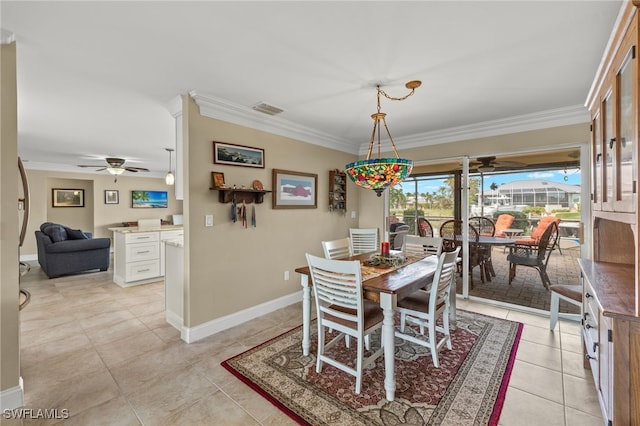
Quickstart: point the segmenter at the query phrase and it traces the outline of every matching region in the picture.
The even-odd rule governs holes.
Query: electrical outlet
[[[287,270],[288,271],[284,271],[284,280],[287,281],[290,279],[289,271]]]
[[[356,211],[351,211],[351,219],[356,219]]]
[[[212,215],[205,215],[205,227],[210,227],[214,226],[214,216]]]

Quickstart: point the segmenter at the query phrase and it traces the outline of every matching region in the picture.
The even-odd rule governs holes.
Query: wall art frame
[[[213,149],[214,153],[213,158],[214,163],[227,165],[260,168],[265,168],[265,154],[264,149],[215,141],[213,141]]]
[[[313,209],[317,208],[317,183],[318,175],[309,173],[276,169],[273,169],[272,175],[274,196],[272,198],[272,209]]]
[[[85,207],[84,198],[84,189],[74,189],[52,188],[52,207]]]
[[[132,190],[132,208],[168,208],[168,191]]]
[[[107,204],[119,204],[119,190],[105,190],[104,192],[105,198],[104,203]]]
[[[211,173],[212,181],[212,187],[215,188],[225,188],[226,186],[225,180],[224,173],[220,172],[215,172],[215,171]]]

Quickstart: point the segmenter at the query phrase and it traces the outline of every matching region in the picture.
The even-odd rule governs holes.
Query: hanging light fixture
[[[369,145],[366,159],[353,162],[346,165],[345,170],[347,174],[356,185],[366,189],[373,189],[379,197],[387,187],[392,187],[400,182],[410,174],[413,166],[413,161],[399,158],[398,153],[390,133],[385,119],[386,114],[381,112],[380,95],[392,100],[401,101],[406,99],[413,94],[416,88],[420,87],[421,81],[416,80],[406,83],[405,87],[411,91],[403,97],[397,98],[391,97],[381,89],[379,85],[377,87],[377,113],[372,114],[371,117],[374,121],[373,129]],[[396,157],[397,158],[380,158],[381,144],[381,122],[383,125]],[[375,141],[377,142],[378,159],[371,159],[372,148]]]
[[[165,148],[165,150],[169,152],[169,170],[166,175],[165,177],[165,181],[167,185],[173,185],[175,182],[175,177],[171,170],[171,164],[172,166],[171,159],[171,153],[175,150],[171,148]]]

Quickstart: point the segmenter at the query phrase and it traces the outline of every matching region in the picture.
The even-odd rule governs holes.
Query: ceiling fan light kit
[[[96,172],[97,171],[107,170],[110,174],[115,176],[114,182],[117,182],[117,177],[126,171],[131,172],[140,172],[138,171],[148,172],[150,169],[145,168],[125,166],[126,159],[113,157],[108,157],[104,159],[107,165],[78,165],[78,167],[87,168],[96,168]]]
[[[386,114],[381,112],[380,95],[392,100],[401,101],[407,99],[422,84],[417,79],[406,83],[405,87],[411,91],[403,97],[395,98],[390,96],[377,85],[377,112],[371,115],[374,124],[366,159],[349,163],[345,167],[345,172],[356,185],[366,189],[373,189],[379,197],[387,187],[392,187],[399,183],[409,175],[413,167],[413,161],[400,158],[386,123]],[[392,158],[381,158],[381,123],[383,125],[396,157]],[[377,142],[378,159],[371,159],[372,149],[375,141]]]

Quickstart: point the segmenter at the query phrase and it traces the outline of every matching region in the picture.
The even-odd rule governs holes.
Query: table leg
[[[449,315],[450,327],[451,330],[456,330],[457,310],[456,280],[455,275],[452,279],[452,284],[451,284],[449,293],[450,303]]]
[[[310,333],[311,311],[311,305],[310,288],[307,275],[301,273],[301,284],[303,291],[303,298],[302,302],[303,314],[303,335],[302,344],[303,356],[308,356],[310,351]]]
[[[384,352],[385,374],[384,384],[386,392],[386,398],[389,402],[394,400],[395,390],[396,386],[395,381],[395,371],[394,367],[395,345],[394,308],[396,304],[396,296],[388,293],[381,293],[380,296],[381,297],[380,304],[383,310],[383,320],[382,333]]]

